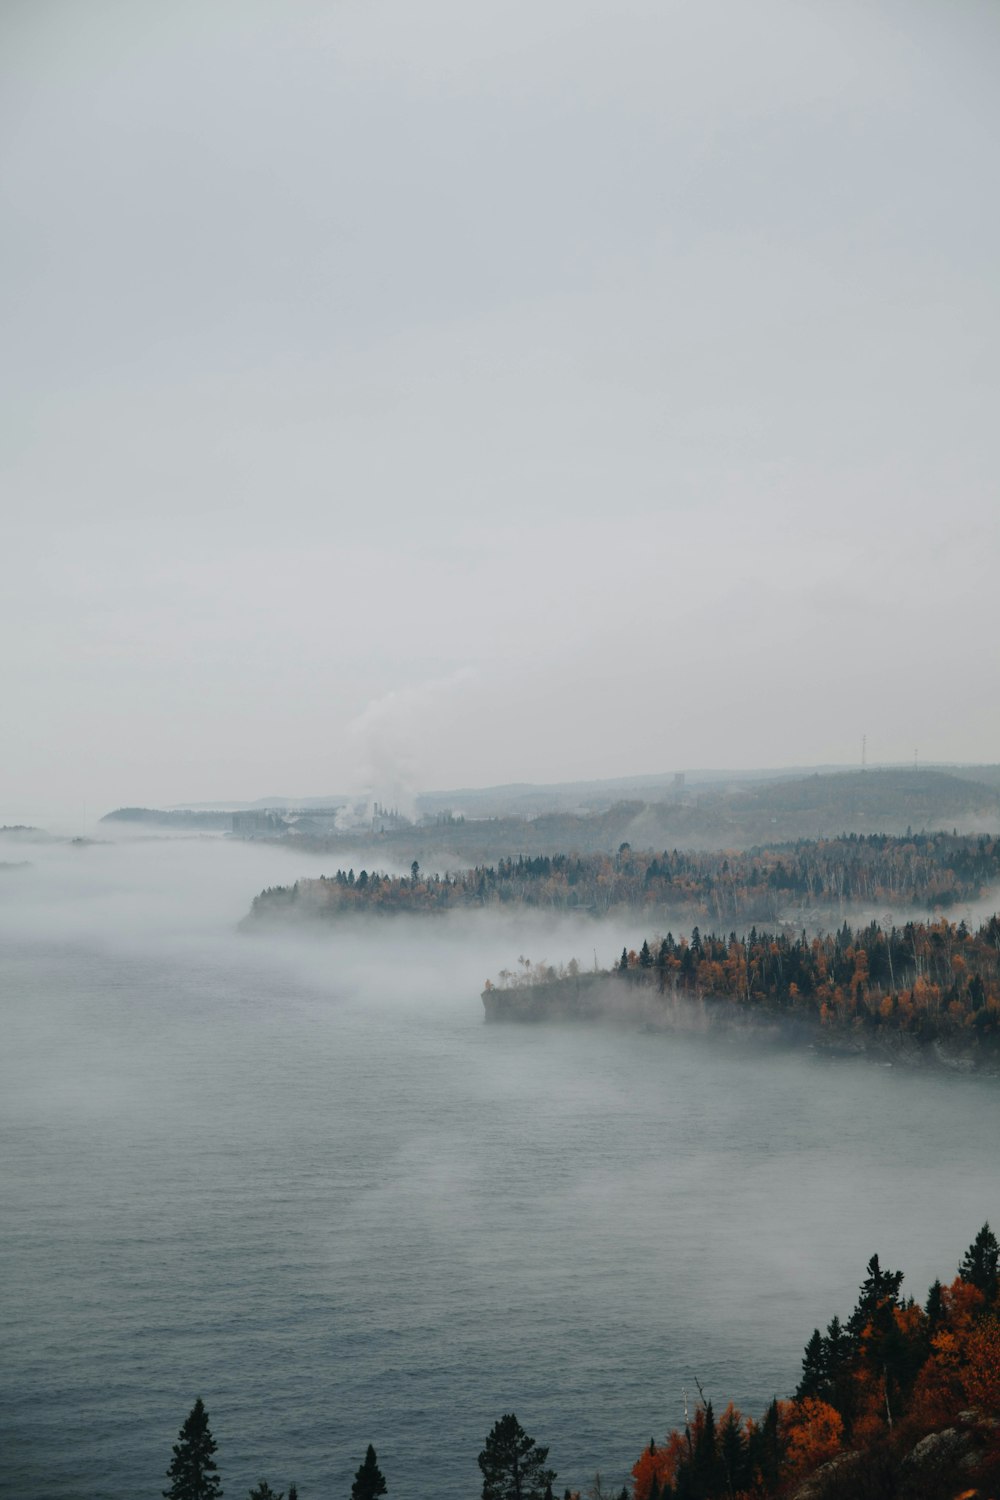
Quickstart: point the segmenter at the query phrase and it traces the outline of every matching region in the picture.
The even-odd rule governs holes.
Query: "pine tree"
[[[784,1446],[781,1436],[779,1414],[777,1400],[773,1398],[762,1424],[754,1429],[751,1436],[749,1460],[752,1471],[759,1475],[767,1493],[771,1493],[777,1486],[784,1454]]]
[[[800,1400],[806,1397],[820,1397],[826,1385],[826,1357],[825,1342],[819,1330],[815,1329],[805,1349],[802,1364],[803,1373],[796,1391],[796,1399]]]
[[[704,1409],[703,1420],[697,1430],[690,1477],[695,1493],[700,1489],[707,1495],[711,1494],[716,1482],[720,1477],[720,1467],[717,1455],[717,1432],[712,1402],[708,1401]]]
[[[173,1457],[167,1472],[170,1488],[162,1492],[165,1500],[217,1500],[223,1493],[213,1455],[217,1446],[208,1427],[208,1415],[200,1396],[179,1432],[179,1441],[173,1447]]]
[[[827,1328],[826,1336],[823,1342],[825,1364],[826,1386],[820,1396],[835,1407],[849,1427],[856,1402],[857,1384],[853,1375],[853,1339],[835,1314]]]
[[[273,1491],[267,1481],[263,1479],[254,1488],[249,1491],[248,1500],[284,1500],[283,1492],[279,1494]]]
[[[546,1487],[551,1485],[556,1476],[553,1470],[546,1468],[548,1448],[539,1446],[522,1429],[514,1413],[506,1414],[495,1423],[478,1458],[478,1463],[483,1475],[482,1500],[543,1500]]]
[[[873,1323],[880,1328],[891,1318],[891,1309],[898,1305],[898,1293],[905,1274],[900,1271],[882,1270],[877,1254],[872,1256],[866,1268],[867,1274],[860,1288],[858,1303],[848,1322],[848,1331],[856,1344],[868,1324]]]
[[[730,1408],[726,1413],[719,1428],[718,1437],[719,1458],[725,1476],[728,1495],[747,1489],[751,1478],[748,1468],[748,1452],[746,1439],[741,1422],[735,1410]]]
[[[927,1344],[930,1349],[930,1340],[937,1331],[945,1316],[945,1308],[942,1283],[937,1278],[929,1289],[927,1300],[924,1308],[927,1321]]]
[[[375,1500],[387,1492],[387,1484],[378,1464],[374,1447],[369,1443],[364,1461],[356,1473],[351,1492],[351,1500]]]
[[[965,1281],[977,1287],[984,1295],[988,1305],[996,1299],[998,1290],[998,1268],[1000,1264],[1000,1246],[987,1221],[964,1256],[959,1268],[959,1275]]]

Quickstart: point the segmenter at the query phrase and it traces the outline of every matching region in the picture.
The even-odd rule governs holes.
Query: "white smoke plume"
[[[415,816],[417,795],[426,783],[427,767],[434,744],[439,739],[443,721],[448,721],[455,708],[458,695],[477,677],[473,668],[464,667],[442,678],[432,679],[392,691],[372,701],[348,726],[347,733],[355,748],[357,801],[342,812],[340,821],[349,826],[371,817],[375,802],[411,818]]]

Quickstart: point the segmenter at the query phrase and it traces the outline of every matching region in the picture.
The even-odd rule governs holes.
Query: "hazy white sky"
[[[659,0],[295,0],[290,4],[8,0],[0,12],[3,588],[0,823],[41,805],[63,810],[340,790],[402,778],[423,787],[601,776],[698,766],[856,762],[866,732],[870,759],[1000,759],[997,587],[1000,448],[1000,7],[992,0]]]

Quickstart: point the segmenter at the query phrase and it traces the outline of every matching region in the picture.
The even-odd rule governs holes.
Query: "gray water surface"
[[[370,1440],[395,1496],[470,1500],[480,1489],[476,1456],[493,1421],[508,1409],[549,1449],[560,1484],[587,1485],[597,1468],[618,1487],[646,1442],[681,1419],[685,1389],[759,1413],[773,1394],[791,1394],[811,1328],[851,1309],[870,1254],[907,1271],[904,1288],[922,1300],[934,1276],[949,1277],[984,1218],[1000,1222],[995,1083],[612,1029],[485,1028],[478,994],[484,979],[525,953],[535,959],[609,961],[635,929],[462,918],[419,924],[404,919],[276,941],[234,931],[256,889],[319,870],[283,851],[210,840],[163,840],[90,847],[32,846],[30,869],[8,872],[0,890],[0,1128],[3,1492],[26,1500],[158,1497],[177,1430],[198,1394],[206,1401],[230,1500],[265,1475],[278,1490],[296,1478],[302,1500],[343,1496]]]

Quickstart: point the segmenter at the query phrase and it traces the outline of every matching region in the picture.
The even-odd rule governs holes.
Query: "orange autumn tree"
[[[805,1476],[830,1459],[841,1449],[844,1429],[843,1418],[834,1407],[814,1397],[806,1397],[794,1403],[787,1425],[785,1465],[788,1478],[795,1479]]]
[[[977,1324],[969,1333],[965,1342],[965,1362],[960,1375],[963,1393],[968,1404],[989,1413],[1000,1415],[1000,1319],[994,1315]]]
[[[634,1500],[656,1500],[670,1491],[680,1462],[686,1452],[685,1440],[679,1432],[673,1430],[665,1445],[657,1446],[653,1438],[632,1469]]]

